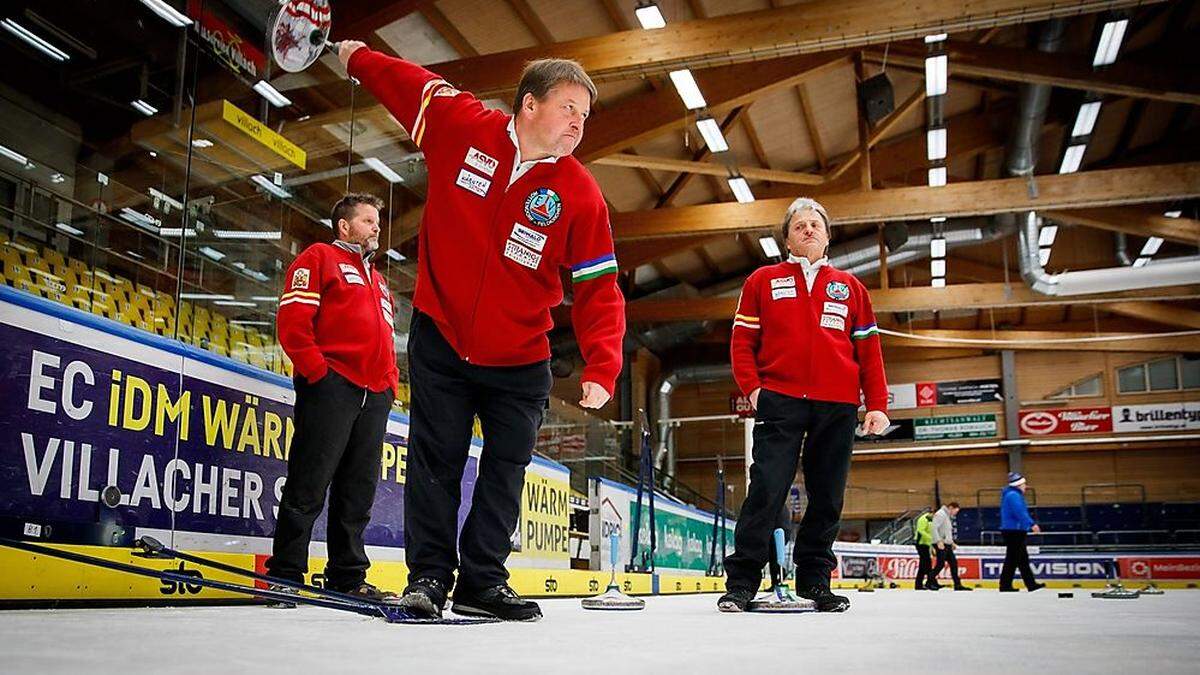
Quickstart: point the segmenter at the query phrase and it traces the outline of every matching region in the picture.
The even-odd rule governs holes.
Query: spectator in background
[[[930,548],[933,540],[931,518],[930,512],[926,510],[917,517],[915,524],[916,537],[915,541],[919,559],[919,565],[915,582],[915,590],[937,590],[941,587],[934,581],[934,577],[931,571],[932,566]]]
[[[969,591],[974,590],[962,584],[959,575],[957,559],[954,551],[957,546],[953,537],[953,521],[960,509],[959,503],[953,501],[941,507],[932,517],[932,536],[936,554],[937,562],[930,574],[931,583],[937,584],[936,579],[944,566],[949,565],[950,572],[954,585],[954,590],[961,591]]]
[[[1030,563],[1026,546],[1027,533],[1031,531],[1036,534],[1041,531],[1030,515],[1025,500],[1026,480],[1019,472],[1009,472],[1008,477],[1008,485],[1002,493],[1001,506],[1001,531],[1006,548],[999,588],[1000,592],[1014,592],[1018,590],[1013,586],[1014,571],[1019,568],[1027,590],[1033,592],[1045,586],[1035,580]]]

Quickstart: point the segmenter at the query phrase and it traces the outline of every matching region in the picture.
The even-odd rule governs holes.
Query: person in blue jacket
[[[1008,477],[1008,486],[1003,490],[1000,509],[1001,521],[1000,527],[1006,550],[1001,575],[999,588],[1000,592],[1016,592],[1013,582],[1015,570],[1019,568],[1027,590],[1033,592],[1045,586],[1036,581],[1031,567],[1026,545],[1027,533],[1031,531],[1036,534],[1040,532],[1039,526],[1035,523],[1028,510],[1024,495],[1026,488],[1026,480],[1019,472],[1009,472]]]

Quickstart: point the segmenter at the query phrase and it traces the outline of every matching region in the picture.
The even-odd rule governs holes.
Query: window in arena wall
[[[1118,388],[1119,393],[1132,393],[1155,392],[1200,389],[1200,357],[1178,356],[1124,367],[1117,370]]]
[[[1102,374],[1098,373],[1094,375],[1083,379],[1063,389],[1048,396],[1047,398],[1052,399],[1083,398],[1102,396]]]

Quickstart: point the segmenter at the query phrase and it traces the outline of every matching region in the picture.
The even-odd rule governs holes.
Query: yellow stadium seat
[[[67,263],[68,267],[70,267],[80,274],[84,273],[91,274],[90,266],[86,263],[80,260],[73,258],[68,258]]]
[[[66,266],[66,265],[63,255],[58,251],[48,247],[43,249],[42,256],[49,264],[56,266]]]

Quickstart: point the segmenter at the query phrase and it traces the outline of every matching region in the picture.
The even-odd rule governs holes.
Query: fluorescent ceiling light
[[[157,202],[162,202],[174,207],[177,210],[182,210],[183,206],[181,202],[162,192],[152,187],[147,189],[147,193]]]
[[[188,228],[185,230],[182,228],[160,228],[159,231],[160,237],[177,238],[181,236],[193,237],[197,237],[197,230],[193,228]]]
[[[727,179],[728,184],[738,202],[741,203],[749,203],[756,200],[745,178],[740,176],[735,176]]]
[[[282,236],[282,231],[242,230],[233,230],[213,229],[211,233],[218,238],[225,239],[256,240],[280,240]]]
[[[931,275],[934,277],[944,277],[946,273],[946,260],[943,258],[939,258],[930,260],[930,265]]]
[[[157,233],[162,222],[148,215],[134,210],[128,207],[123,207],[119,215],[127,221]]]
[[[207,148],[213,146],[213,142],[208,139],[200,138],[198,139],[194,139],[191,143],[193,147],[200,148]]]
[[[77,236],[81,236],[85,233],[83,231],[68,224],[61,222],[56,223],[56,228],[64,232]]]
[[[375,157],[365,157],[363,160],[365,164],[374,170],[390,183],[399,183],[403,182],[402,177],[381,160]]]
[[[635,15],[643,29],[651,30],[666,27],[666,22],[657,4],[653,2],[635,8]]]
[[[218,306],[241,307],[257,307],[256,303],[247,301],[229,300],[218,300],[213,303]]]
[[[936,167],[928,169],[928,185],[932,187],[938,187],[946,185],[947,179],[947,174],[946,167]]]
[[[1047,225],[1042,227],[1039,233],[1039,238],[1038,243],[1039,247],[1049,247],[1053,245],[1056,237],[1058,227],[1055,225]]]
[[[327,218],[322,218],[319,222],[331,229],[332,229],[332,223],[331,219]]]
[[[930,240],[930,254],[931,258],[944,258],[946,251],[946,240],[942,237],[938,237]]]
[[[945,277],[935,277],[931,279],[931,287],[937,288],[941,288],[945,287]]]
[[[226,254],[209,246],[202,246],[199,250],[204,255],[215,261],[219,261],[226,257]]]
[[[946,157],[947,149],[947,129],[943,127],[927,130],[927,159],[931,161],[943,159]]]
[[[273,296],[250,296],[249,300],[256,302],[275,302],[279,299],[277,297],[272,295]]]
[[[1059,172],[1061,174],[1066,174],[1075,172],[1079,170],[1086,147],[1086,145],[1081,144],[1069,146],[1064,154]]]
[[[68,54],[11,19],[6,18],[0,21],[0,26],[12,34],[52,59],[58,62],[63,62],[71,59]]]
[[[23,166],[24,166],[30,163],[27,157],[3,145],[0,145],[0,154]]]
[[[1051,248],[1040,248],[1038,254],[1039,260],[1039,264],[1044,267],[1048,262],[1050,258],[1052,250]]]
[[[1173,210],[1171,211],[1164,212],[1164,217],[1175,218],[1180,218],[1182,214],[1182,210]]]
[[[386,253],[387,257],[397,262],[403,262],[406,258],[401,254],[397,251],[393,249],[389,249]]]
[[[925,62],[926,82],[926,95],[930,97],[940,95],[946,94],[947,90],[947,75],[948,57],[944,54],[939,55],[926,58]]]
[[[729,147],[725,139],[717,122],[712,117],[705,117],[697,120],[697,127],[708,148],[711,153],[718,153],[727,151]]]
[[[252,88],[270,103],[276,107],[286,107],[292,104],[292,101],[272,86],[271,84],[264,80],[259,80]]]
[[[943,216],[938,216],[940,217],[931,217],[930,220],[931,223],[939,223],[944,222],[948,219],[947,218]]]
[[[1076,118],[1071,134],[1072,137],[1076,137],[1087,136],[1091,134],[1096,123],[1101,105],[1101,101],[1092,101],[1081,105]]]
[[[1132,267],[1136,268],[1144,266],[1149,263],[1150,259],[1145,257],[1140,257],[1136,259],[1132,265]]]
[[[234,296],[229,294],[197,293],[199,292],[182,292],[179,297],[182,299],[193,300],[235,300]]]
[[[131,104],[136,110],[147,116],[154,116],[158,111],[158,109],[145,101],[141,99],[137,99],[131,102]]]
[[[260,174],[252,175],[250,179],[264,190],[273,195],[281,199],[286,199],[291,198],[292,194],[281,186],[277,185],[270,180]]]
[[[1163,242],[1162,238],[1151,236],[1144,245],[1140,253],[1140,257],[1149,257],[1155,255]]]
[[[183,27],[193,24],[192,19],[178,11],[163,0],[141,0],[142,3],[163,19],[174,26],[179,27]]]
[[[925,36],[924,41],[926,44],[930,44],[943,41],[947,39],[948,35],[947,33],[940,33],[938,34]]]
[[[706,107],[706,101],[689,69],[670,71],[670,78],[687,109],[693,110]]]
[[[776,240],[773,236],[764,236],[759,239],[760,248],[761,247],[765,256],[771,258],[781,257],[781,251]]]
[[[230,325],[247,326],[269,326],[274,324],[268,321],[257,321],[249,320],[245,321],[241,320],[232,320],[228,322]]]
[[[1107,22],[1104,26],[1093,60],[1093,67],[1108,65],[1115,62],[1128,24],[1128,18],[1119,20]]]

